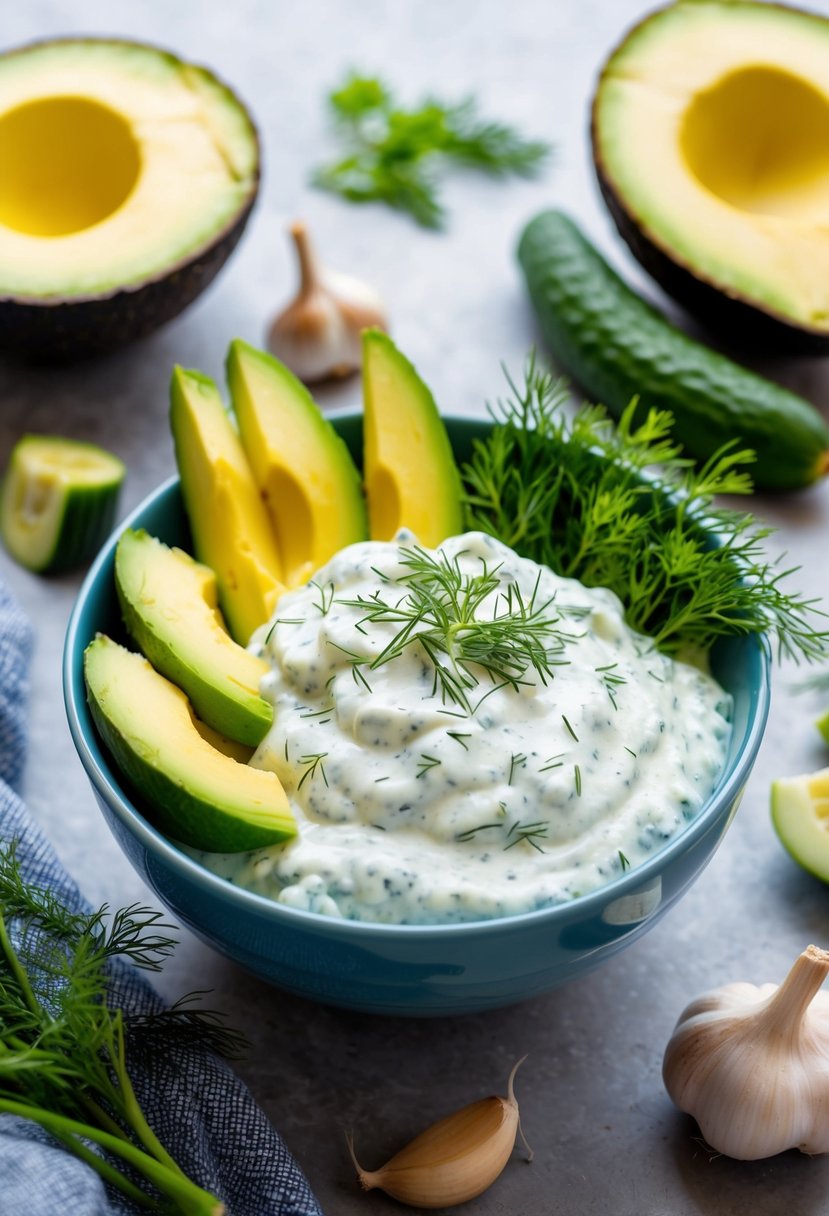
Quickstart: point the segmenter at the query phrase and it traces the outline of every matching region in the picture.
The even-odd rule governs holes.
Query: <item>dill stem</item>
[[[123,1100],[124,1115],[141,1142],[157,1161],[182,1178],[187,1178],[180,1167],[164,1147],[149,1125],[137,1100],[126,1066],[122,1014],[120,1009],[114,1016],[117,1052],[113,1053],[112,1064],[117,1077]]]
[[[5,955],[11,970],[30,1010],[38,1016],[43,1016],[45,1012],[38,1001],[30,983],[28,976],[11,942],[5,919],[0,910],[0,947]]]
[[[13,1100],[0,1098],[0,1112],[15,1115],[35,1122],[57,1137],[81,1157],[75,1137],[91,1140],[107,1151],[125,1160],[157,1187],[159,1191],[173,1201],[184,1216],[223,1216],[225,1209],[220,1200],[191,1181],[176,1167],[175,1172],[127,1140],[73,1119]],[[131,1196],[133,1184],[110,1165],[89,1152],[88,1163],[104,1178],[108,1170],[113,1177],[107,1179]],[[146,1203],[148,1197],[143,1195],[142,1200]]]
[[[69,1151],[98,1173],[105,1182],[118,1189],[139,1206],[155,1209],[159,1209],[159,1203],[133,1183],[116,1168],[86,1145],[78,1136],[59,1131],[52,1126],[49,1133]]]

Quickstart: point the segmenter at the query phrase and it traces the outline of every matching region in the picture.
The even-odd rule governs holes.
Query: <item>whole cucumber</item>
[[[674,435],[692,458],[703,462],[728,440],[755,451],[757,461],[749,468],[756,488],[768,490],[792,490],[808,485],[829,471],[829,428],[817,410],[804,399],[731,361],[684,334],[627,286],[564,213],[552,209],[532,218],[522,233],[517,253],[544,338],[558,364],[593,398],[617,418],[635,395],[639,397],[641,411],[653,406],[671,411],[675,419]]]

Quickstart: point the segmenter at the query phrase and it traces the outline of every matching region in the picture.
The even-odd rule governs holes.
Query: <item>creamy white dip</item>
[[[471,533],[446,541],[433,555],[455,559],[465,579],[497,571],[497,586],[477,608],[476,618],[491,620],[522,603],[542,607],[550,624],[548,673],[526,670],[517,686],[498,686],[487,672],[472,663],[465,705],[447,695],[421,642],[407,643],[396,657],[376,662],[403,627],[400,621],[367,620],[366,606],[343,602],[375,597],[410,610],[403,559],[414,538],[355,544],[338,553],[310,584],[285,595],[259,643],[273,666],[261,689],[275,707],[274,724],[251,762],[278,773],[298,820],[298,838],[286,843],[236,855],[200,854],[206,866],[235,883],[288,905],[324,914],[383,923],[445,923],[504,916],[555,904],[593,890],[649,857],[694,817],[718,781],[729,736],[730,698],[711,676],[694,666],[671,660],[626,626],[619,599],[606,589],[590,589],[528,561],[486,534]]]

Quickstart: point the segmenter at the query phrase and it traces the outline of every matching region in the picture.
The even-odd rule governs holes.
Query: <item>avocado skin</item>
[[[725,338],[734,349],[756,350],[759,345],[765,354],[791,354],[821,356],[829,355],[829,334],[796,325],[737,296],[730,296],[696,273],[650,239],[622,203],[600,162],[594,131],[593,138],[594,166],[602,196],[618,231],[639,263],[663,290],[712,333]]]
[[[639,418],[648,407],[670,410],[675,419],[674,436],[697,461],[705,461],[729,441],[753,449],[758,459],[748,468],[756,487],[768,490],[789,490],[804,487],[829,469],[829,429],[819,413],[804,399],[703,346],[669,323],[657,310],[634,293],[607,264],[568,217],[557,211],[546,211],[529,222],[520,239],[518,255],[543,335],[554,357],[591,397],[618,417],[634,396],[640,397]]]
[[[829,334],[796,324],[737,295],[730,295],[694,271],[666,248],[652,240],[635,217],[626,209],[605,167],[599,146],[597,117],[599,100],[607,68],[600,73],[591,105],[590,126],[591,157],[601,195],[619,233],[638,262],[664,291],[713,334],[726,339],[732,348],[749,351],[761,346],[766,354],[796,354],[820,356],[829,354]],[[606,66],[613,62],[626,44],[663,9],[657,9],[649,12],[632,26],[608,56]],[[788,9],[788,5],[768,3],[769,9]],[[811,18],[822,19],[817,13],[810,13]]]
[[[106,295],[45,302],[8,297],[0,300],[0,349],[26,362],[40,364],[61,364],[115,349],[146,336],[179,314],[196,299],[220,271],[240,239],[256,200],[258,189],[230,225],[207,246],[153,279]]]

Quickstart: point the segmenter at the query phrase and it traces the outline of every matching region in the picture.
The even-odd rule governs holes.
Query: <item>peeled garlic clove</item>
[[[349,1147],[360,1183],[365,1190],[379,1188],[403,1203],[422,1208],[442,1208],[466,1202],[478,1196],[490,1186],[502,1172],[510,1157],[520,1128],[519,1109],[514,1094],[514,1077],[525,1056],[514,1065],[509,1077],[507,1097],[493,1096],[476,1101],[433,1124],[392,1157],[385,1165],[374,1171],[363,1170],[356,1158],[351,1140]],[[533,1153],[524,1140],[530,1161]]]
[[[294,242],[300,267],[300,285],[297,296],[274,320],[268,334],[269,350],[307,384],[347,376],[361,367],[361,334],[363,329],[373,327],[387,329],[387,321],[381,298],[368,284],[354,277],[325,271],[318,265],[304,224],[296,221],[289,230]]]

